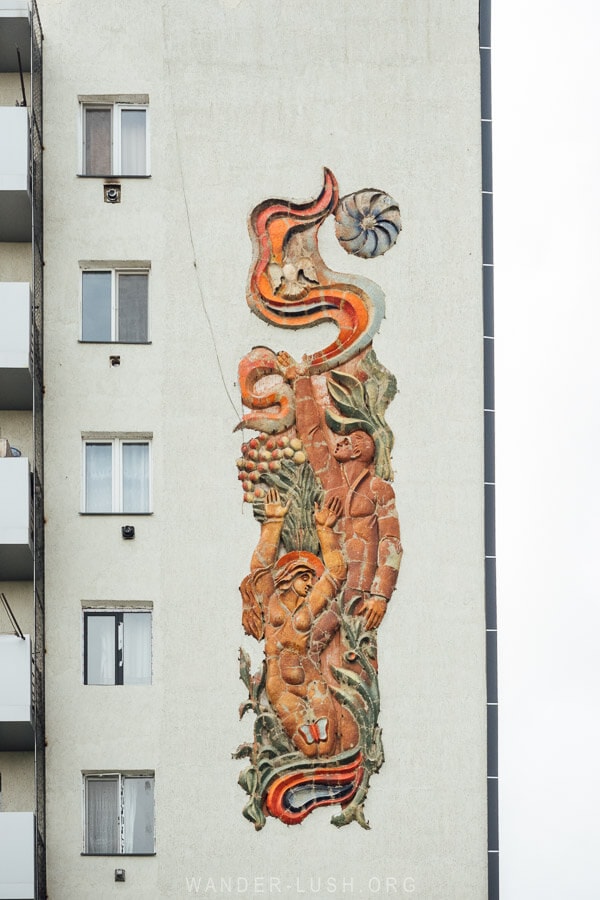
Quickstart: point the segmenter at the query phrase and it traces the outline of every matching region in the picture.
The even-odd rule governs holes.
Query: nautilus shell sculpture
[[[345,196],[341,199],[335,212],[335,232],[340,245],[350,254],[364,258],[372,258],[382,255],[395,244],[401,229],[400,211],[397,203],[387,193],[373,189],[365,189]]]

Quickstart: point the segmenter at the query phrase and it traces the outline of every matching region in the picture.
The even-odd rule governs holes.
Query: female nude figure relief
[[[324,645],[324,630],[318,619],[326,617],[329,636],[339,627],[339,621],[331,613],[331,605],[343,586],[348,569],[333,527],[343,510],[339,498],[332,498],[321,507],[315,504],[315,524],[324,562],[307,551],[292,551],[277,559],[281,532],[289,504],[283,505],[278,490],[270,489],[266,495],[265,516],[258,544],[252,558],[250,576],[243,592],[244,600],[243,624],[248,633],[265,638],[265,654],[267,666],[266,693],[291,741],[307,757],[328,757],[358,744],[358,729],[353,719],[345,715],[342,728],[339,706],[325,680],[320,667],[320,653]]]

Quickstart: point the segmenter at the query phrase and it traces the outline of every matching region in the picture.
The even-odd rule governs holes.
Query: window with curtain
[[[87,513],[150,513],[150,441],[119,438],[115,438],[105,440],[84,440],[84,488],[83,511]]]
[[[85,102],[82,106],[82,131],[83,141],[82,164],[82,174],[96,176],[145,176],[149,174],[148,148],[148,107],[124,103],[92,104]]]
[[[149,274],[147,270],[129,270],[111,269],[106,271],[96,270],[82,270],[82,342],[105,342],[144,343],[148,342],[148,296]]]
[[[84,612],[84,683],[88,685],[150,685],[152,680],[151,625],[152,617],[150,611],[120,611],[90,610]]]
[[[85,852],[91,854],[154,854],[154,773],[109,773],[84,774],[85,806]]]

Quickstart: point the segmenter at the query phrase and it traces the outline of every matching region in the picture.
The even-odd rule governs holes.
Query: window
[[[109,439],[101,438],[89,438],[84,440],[84,488],[83,511],[89,513],[150,513],[150,441],[134,437],[130,438],[114,437]]]
[[[88,685],[151,685],[151,612],[147,611],[94,610],[84,612],[84,683]]]
[[[105,269],[107,270],[82,271],[82,341],[87,342],[105,342],[144,343],[148,341],[148,293],[149,271],[141,269],[122,270],[118,269]]]
[[[149,174],[148,131],[148,119],[149,111],[146,104],[138,104],[132,102],[104,102],[82,103],[82,171],[83,175],[108,176],[145,176]]]
[[[91,854],[153,854],[155,849],[154,826],[154,773],[96,773],[84,775],[85,836],[84,843],[85,852]]]

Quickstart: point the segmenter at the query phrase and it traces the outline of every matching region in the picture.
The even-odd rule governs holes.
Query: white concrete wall
[[[5,594],[22,632],[34,636],[34,612],[32,583],[25,581],[0,581],[0,591]],[[12,626],[3,608],[0,614],[0,633],[12,633]]]
[[[0,286],[0,367],[15,368],[29,368],[31,322],[30,309],[31,304],[29,282],[2,282]]]
[[[32,812],[0,813],[0,900],[35,900],[34,885],[35,857],[35,820]]]
[[[32,416],[30,411],[12,410],[3,410],[0,417],[0,437],[8,439],[11,446],[20,450],[23,457],[32,457],[33,453]]]
[[[232,878],[236,893],[258,897],[263,875],[290,897],[312,892],[337,897],[396,892],[429,900],[481,900],[486,893],[482,406],[478,5],[475,0],[366,2],[234,0],[96,5],[41,0],[45,67],[45,432],[46,438],[48,863],[50,896],[87,900],[122,895],[162,898],[189,896],[185,878],[200,878],[199,896],[211,896],[207,881]],[[231,432],[241,413],[236,383],[238,360],[256,343],[301,353],[322,346],[331,330],[275,331],[251,315],[244,300],[251,250],[245,221],[253,206],[269,197],[308,200],[320,191],[323,164],[333,169],[343,194],[365,187],[383,188],[400,202],[405,227],[396,248],[374,262],[350,258],[336,244],[332,227],[322,228],[321,251],[332,270],[363,274],[379,283],[387,295],[387,317],[374,344],[379,357],[398,377],[400,391],[387,416],[396,434],[395,481],[405,552],[399,585],[380,633],[380,679],[386,764],[371,786],[367,808],[372,830],[332,828],[329,810],[317,810],[300,827],[288,828],[271,819],[259,834],[240,816],[244,800],[232,751],[250,735],[251,722],[236,720],[245,689],[238,678],[238,645],[260,654],[242,635],[238,583],[246,573],[259,529],[242,501],[234,463],[241,439]],[[151,179],[123,179],[120,205],[103,204],[101,179],[77,178],[79,94],[149,93],[151,118]],[[85,858],[82,849],[81,772],[92,769],[156,771],[156,858]],[[148,517],[80,516],[82,431],[153,432],[154,514]],[[151,259],[151,346],[79,344],[80,259]],[[82,609],[82,601],[153,601],[153,686],[92,689],[82,684]],[[136,540],[122,541],[121,524],[135,524]],[[113,884],[117,865],[127,871],[126,884]],[[121,353],[121,367],[110,368],[109,354]]]
[[[31,243],[20,242],[18,243],[2,243],[2,253],[0,253],[0,281],[31,281],[32,262]],[[4,82],[5,75],[0,78],[0,87]]]
[[[3,73],[0,79],[0,106],[8,107],[14,106],[16,102],[21,102],[23,94],[20,77],[18,73]],[[27,72],[23,74],[23,80],[25,87],[25,95],[29,104],[30,100],[30,73]],[[2,23],[0,18],[0,28]]]
[[[17,635],[0,634],[0,718],[4,721],[30,721],[31,717],[31,638],[29,634],[22,638]]]
[[[0,812],[32,812],[35,807],[34,774],[34,752],[3,752],[0,756],[0,762],[2,778],[2,789],[0,793]]]
[[[28,112],[27,108],[9,107],[0,107],[0,132],[4,136],[0,148],[0,191],[27,191],[28,185]]]
[[[28,545],[29,541],[30,509],[30,474],[29,459],[24,458],[4,458],[0,460],[0,494],[2,498],[2,503],[0,507],[0,544]]]

